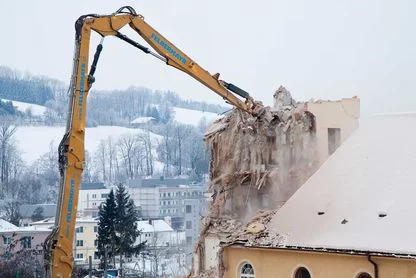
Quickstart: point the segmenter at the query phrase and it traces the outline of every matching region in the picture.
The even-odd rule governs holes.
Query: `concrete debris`
[[[316,128],[315,117],[307,109],[307,104],[295,101],[288,90],[282,86],[274,93],[274,107],[264,107],[262,116],[256,118],[236,109],[212,125],[205,134],[205,140],[211,151],[209,190],[212,194],[212,202],[209,207],[207,215],[202,221],[202,228],[199,242],[195,253],[200,255],[198,261],[199,265],[194,267],[193,277],[221,277],[221,267],[219,262],[217,271],[210,276],[205,276],[204,265],[204,247],[207,235],[215,235],[220,242],[227,243],[238,241],[256,241],[277,239],[279,235],[274,235],[266,226],[275,212],[310,176],[317,169],[316,157],[315,136]],[[217,255],[219,259],[222,255],[220,250]]]

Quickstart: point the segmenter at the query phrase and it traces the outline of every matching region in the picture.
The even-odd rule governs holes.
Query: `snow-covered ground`
[[[197,126],[204,117],[208,125],[211,123],[222,116],[216,113],[199,111],[200,110],[194,110],[176,107],[173,107],[175,114],[175,120],[180,123],[185,124]]]
[[[22,157],[25,162],[29,164],[32,163],[42,155],[49,151],[50,143],[53,142],[54,148],[57,148],[65,132],[65,127],[34,126],[19,126],[14,137],[16,141],[18,149],[22,152]],[[86,148],[90,153],[94,153],[97,150],[98,146],[102,140],[107,140],[110,136],[115,143],[123,134],[147,134],[147,131],[140,129],[136,129],[114,126],[101,126],[97,127],[86,128],[85,142]],[[159,135],[149,132],[152,143],[156,144],[163,138]]]
[[[6,99],[0,99],[3,101],[11,101],[13,106],[16,107],[17,110],[23,113],[27,113],[28,111],[28,109],[30,109],[33,116],[43,116],[44,112],[46,111],[46,107],[40,105],[23,102],[12,100],[13,101]]]

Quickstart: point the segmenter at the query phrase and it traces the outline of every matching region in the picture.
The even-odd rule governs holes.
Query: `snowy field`
[[[197,126],[204,117],[208,125],[217,119],[222,117],[222,116],[216,113],[199,111],[200,110],[194,110],[176,107],[174,107],[175,116],[175,120],[180,123],[185,124]]]
[[[63,136],[65,131],[64,127],[32,126],[22,126],[18,128],[14,137],[16,141],[18,149],[22,152],[22,158],[26,163],[31,164],[41,156],[49,151],[51,141],[56,149]],[[94,153],[97,150],[98,146],[102,140],[106,140],[110,137],[116,142],[119,138],[125,134],[147,134],[147,131],[140,129],[133,129],[115,126],[100,126],[98,127],[86,128],[86,133],[85,140],[86,148],[90,153]],[[149,132],[150,138],[155,145],[160,141],[162,136]]]
[[[50,150],[50,145],[53,144],[53,148],[57,148],[65,132],[65,127],[61,126],[19,126],[14,137],[17,146],[22,155],[23,160],[28,164],[35,162],[39,158]],[[107,140],[110,136],[115,143],[122,135],[129,134],[147,134],[147,130],[130,128],[115,126],[101,126],[86,128],[86,133],[85,142],[86,150],[92,154],[96,151],[101,141]],[[222,116],[216,113],[173,107],[175,120],[180,123],[197,126],[204,118],[208,125]],[[30,109],[33,116],[42,116],[46,110],[45,106],[27,103],[13,100],[12,103],[18,110],[25,113]],[[149,132],[152,142],[156,145],[161,141],[162,137],[156,134]],[[163,163],[156,161],[155,169],[163,168]],[[4,101],[11,101],[6,99],[1,99]]]
[[[33,116],[43,116],[44,112],[46,111],[46,107],[40,105],[23,102],[5,99],[0,99],[3,101],[11,101],[13,106],[16,107],[17,110],[23,113],[25,113],[30,109]]]

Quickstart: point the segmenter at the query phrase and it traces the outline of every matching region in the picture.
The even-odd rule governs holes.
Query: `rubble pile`
[[[266,225],[274,213],[309,177],[317,167],[316,160],[315,134],[316,128],[315,117],[307,110],[306,103],[296,102],[291,96],[290,92],[281,86],[274,94],[274,107],[264,107],[261,117],[254,117],[237,109],[211,125],[205,134],[205,140],[211,151],[210,174],[210,182],[208,190],[212,193],[212,201],[209,207],[207,215],[202,221],[201,236],[195,252],[201,257],[197,260],[203,263],[205,236],[215,234],[221,242],[229,243],[237,241],[249,242],[254,240],[258,241],[263,239],[272,240],[279,237],[266,229]],[[208,277],[203,272],[204,266],[199,266],[200,273],[194,273],[194,277]],[[220,272],[211,277],[221,277]],[[219,258],[222,252],[218,252]]]
[[[297,103],[284,87],[280,87],[274,95],[275,103],[273,107],[264,107],[262,116],[258,118],[236,110],[212,125],[205,134],[205,140],[211,149],[210,180],[209,190],[213,195],[213,202],[211,206],[209,215],[214,218],[226,215],[234,215],[233,219],[238,219],[245,215],[248,221],[259,209],[275,209],[285,201],[303,182],[309,176],[304,174],[312,169],[316,150],[314,146],[315,124],[314,116],[306,110],[306,103]],[[238,214],[236,218],[234,214]]]
[[[266,245],[269,245],[270,240],[276,237],[277,238],[279,234],[274,234],[272,230],[268,227],[268,223],[269,223],[276,212],[276,210],[272,210],[268,211],[261,211],[246,225],[241,228],[236,230],[222,241],[223,246],[229,243],[237,243],[235,242],[243,243],[246,245],[252,245],[255,243],[262,243],[267,240]]]

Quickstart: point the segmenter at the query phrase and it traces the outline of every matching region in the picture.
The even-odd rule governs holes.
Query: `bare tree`
[[[92,159],[90,154],[86,149],[85,152],[85,160],[82,179],[85,182],[92,182],[93,180],[93,176],[92,167],[93,167],[92,163]]]
[[[140,146],[144,149],[144,153],[145,167],[146,171],[145,172],[147,176],[149,176],[153,175],[154,169],[154,159],[152,151],[153,147],[149,132],[146,132],[148,133],[138,135],[138,141],[140,142]]]
[[[99,168],[99,172],[103,173],[102,174],[102,181],[105,182],[107,181],[106,168],[107,163],[108,159],[107,154],[107,145],[104,140],[101,140],[101,141],[95,154],[95,157]]]
[[[7,202],[4,209],[5,209],[5,216],[7,221],[17,226],[19,226],[21,218],[20,212],[19,209],[20,205],[19,202],[15,201],[11,201]]]
[[[49,144],[49,151],[41,156],[35,163],[35,167],[37,168],[37,172],[38,176],[46,186],[51,187],[57,187],[59,180],[59,170],[57,162],[58,160],[58,148],[53,144],[53,140]]]
[[[170,176],[171,172],[172,161],[172,157],[174,148],[174,142],[173,138],[174,132],[173,128],[171,124],[166,124],[162,130],[162,134],[163,138],[161,143],[158,147],[158,150],[159,156],[164,164],[164,171],[163,171],[165,176]]]
[[[7,117],[0,118],[0,181],[2,185],[1,191],[2,195],[6,192],[3,192],[8,189],[9,174],[8,169],[9,171],[9,162],[8,155],[10,155],[10,148],[12,137],[15,133],[17,128],[12,122],[11,118]]]
[[[134,155],[136,151],[136,139],[134,135],[130,134],[125,134],[120,137],[118,144],[119,149],[124,163],[127,178],[133,179],[134,177]]]
[[[115,179],[116,171],[115,166],[119,165],[118,164],[117,157],[117,149],[115,145],[114,144],[112,137],[109,136],[107,142],[108,157],[109,169],[109,182],[112,183]]]
[[[194,128],[192,126],[186,125],[176,125],[175,128],[175,133],[174,137],[177,153],[176,151],[177,157],[174,159],[176,160],[177,170],[177,175],[181,175],[184,173],[182,172],[184,156],[183,155],[183,148],[185,141],[186,138],[189,137],[191,132]],[[200,139],[198,138],[192,138],[192,140],[191,141]],[[187,144],[187,148],[189,147]]]

